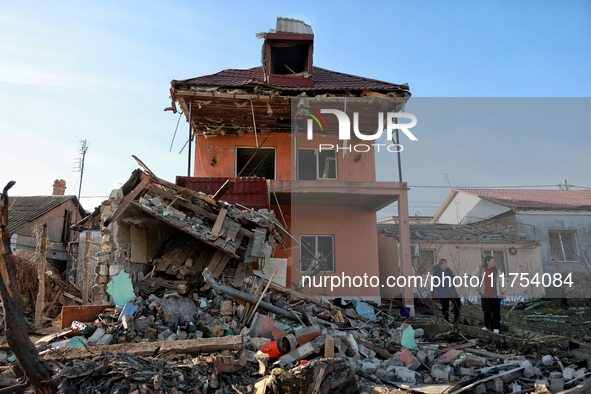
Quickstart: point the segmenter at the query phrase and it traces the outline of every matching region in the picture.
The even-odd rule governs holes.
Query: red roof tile
[[[353,75],[337,72],[317,67],[313,67],[313,85],[310,87],[298,87],[269,85],[264,82],[264,75],[263,68],[259,66],[245,70],[233,69],[224,70],[214,74],[183,80],[173,80],[171,83],[174,88],[185,85],[206,87],[211,86],[233,88],[252,86],[278,87],[283,90],[304,91],[330,91],[355,90],[408,91],[408,87],[391,83]]]
[[[269,209],[269,199],[267,183],[265,178],[257,177],[240,177],[235,179],[235,183],[220,199],[232,204],[240,204],[248,208],[257,209]],[[177,177],[177,184],[191,190],[203,192],[210,195],[215,194],[228,179],[224,177]]]
[[[539,209],[563,209],[586,208],[591,208],[591,190],[534,190],[512,189],[456,189],[457,191],[472,195],[497,204],[516,209],[520,208]]]

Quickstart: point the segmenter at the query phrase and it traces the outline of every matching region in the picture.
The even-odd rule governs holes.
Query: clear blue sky
[[[397,83],[408,82],[416,102],[416,112],[437,113],[424,97],[590,97],[591,87],[591,1],[425,1],[321,2],[317,1],[281,2],[112,1],[92,2],[0,2],[0,124],[2,168],[0,183],[17,180],[13,195],[49,194],[54,179],[66,178],[69,194],[77,194],[79,173],[73,171],[80,140],[87,139],[89,144],[82,196],[104,196],[127,180],[136,165],[130,155],[136,154],[159,176],[170,180],[186,171],[186,154],[179,155],[188,128],[183,118],[171,153],[169,149],[178,117],[162,110],[169,105],[168,92],[171,80],[209,74],[228,68],[247,68],[259,65],[261,41],[254,34],[274,28],[276,16],[299,18],[312,26],[315,34],[314,64],[320,67]],[[502,185],[506,182],[528,185],[557,184],[565,177],[572,183],[589,187],[590,156],[583,147],[589,146],[589,123],[579,119],[566,128],[559,124],[540,132],[540,122],[513,128],[479,129],[491,119],[472,120],[470,132],[462,128],[445,128],[433,120],[422,124],[434,126],[421,130],[420,145],[407,146],[404,157],[405,179],[412,185],[446,185],[441,174],[446,172],[453,185]],[[448,192],[440,189],[436,194],[420,194],[414,188],[411,194],[411,213],[431,214]],[[92,209],[101,199],[82,199],[85,209]],[[576,106],[584,108],[576,114],[583,115],[590,101],[578,100]],[[557,115],[533,109],[542,117]]]

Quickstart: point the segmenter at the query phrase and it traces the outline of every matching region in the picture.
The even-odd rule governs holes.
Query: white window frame
[[[578,243],[577,230],[548,230],[548,235],[550,251],[550,257],[552,262],[558,263],[579,262],[580,260],[578,256],[580,256],[579,246]],[[565,236],[565,233],[572,234],[574,241],[574,248],[575,260],[567,260],[564,243],[563,237]],[[555,260],[553,251],[552,246],[552,242],[550,239],[552,233],[557,233],[560,244],[563,260]]]
[[[483,261],[486,256],[491,256],[496,259],[495,260],[495,266],[499,269],[504,273],[506,274],[507,272],[507,257],[506,259],[507,254],[506,254],[505,250],[499,249],[492,249],[490,250],[482,250],[481,253],[481,257]],[[502,267],[499,263],[497,256],[495,256],[495,253],[501,253],[503,258]]]
[[[320,176],[321,166],[319,162],[319,149],[315,148],[298,148],[296,153],[297,159],[297,164],[296,168],[297,174],[297,179],[300,180],[300,170],[299,155],[299,151],[302,150],[314,151],[315,160],[316,164],[316,180],[334,180],[338,179],[337,153],[335,149],[326,149],[322,151],[330,151],[334,152],[335,166],[335,177],[324,178]]]
[[[303,239],[305,237],[315,237],[315,247],[314,254],[316,255],[318,252],[318,237],[331,237],[332,255],[332,270],[322,270],[318,273],[332,273],[336,272],[335,246],[335,236],[332,234],[301,234],[300,237],[300,273],[304,274],[305,271],[302,266],[304,246]]]
[[[241,149],[254,149],[256,150],[258,148],[251,146],[236,146],[235,149],[236,154],[235,155],[235,176],[237,177],[239,172],[242,168],[238,168],[238,150]],[[273,150],[274,152],[274,170],[273,179],[277,179],[277,151],[275,147],[261,147],[260,150]],[[246,175],[241,175],[244,176]]]

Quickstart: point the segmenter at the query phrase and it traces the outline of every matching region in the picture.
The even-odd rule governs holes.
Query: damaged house
[[[194,160],[189,159],[189,177],[179,177],[177,183],[208,194],[217,194],[220,183],[229,180],[222,192],[227,201],[245,206],[256,201],[273,211],[282,230],[283,242],[274,249],[273,260],[262,260],[258,269],[269,272],[265,266],[286,267],[286,285],[311,294],[379,301],[382,295],[380,287],[328,286],[326,282],[311,286],[302,277],[331,278],[342,275],[380,277],[376,213],[379,209],[396,202],[401,220],[400,271],[411,275],[407,190],[406,182],[377,182],[376,177],[375,152],[362,146],[368,141],[357,134],[344,142],[339,139],[339,125],[334,115],[317,116],[326,108],[335,108],[358,122],[361,130],[376,130],[376,117],[364,115],[370,107],[383,113],[401,111],[410,95],[408,86],[379,81],[320,68],[313,64],[314,35],[311,27],[300,21],[278,17],[276,29],[256,35],[264,40],[262,48],[262,65],[245,70],[227,69],[211,75],[172,81],[171,95],[173,112],[179,105],[190,125],[191,147],[195,149]],[[397,289],[398,296],[404,291],[405,303],[412,304],[412,289]],[[317,129],[306,134],[306,127]],[[391,153],[393,162],[397,154]]]
[[[35,252],[36,246],[35,229],[43,223],[47,224],[50,245],[46,257],[51,264],[57,268],[60,274],[65,274],[67,270],[71,269],[74,258],[72,252],[69,248],[69,244],[76,239],[75,231],[70,228],[72,224],[87,214],[80,205],[75,195],[64,195],[67,183],[63,180],[55,180],[53,187],[53,194],[49,196],[19,196],[11,197],[9,201],[9,228],[11,236],[11,250]]]
[[[415,275],[425,276],[432,273],[434,267],[440,259],[446,259],[455,275],[462,276],[466,273],[471,274],[484,260],[485,256],[493,256],[499,269],[505,273],[511,272],[519,274],[524,273],[542,275],[542,265],[540,257],[540,245],[536,242],[509,232],[504,232],[477,225],[463,225],[410,223],[412,263]],[[399,232],[398,224],[378,224],[380,255],[396,256],[395,251],[397,247]],[[512,300],[524,300],[537,298],[544,294],[541,288],[532,286],[525,288],[518,286],[509,286],[509,280],[506,286],[508,298]],[[477,294],[477,289],[469,286],[458,287],[459,295],[467,299],[475,299]],[[431,293],[429,288],[416,288],[416,296],[425,298]],[[390,275],[397,275],[397,272],[391,272]]]
[[[223,275],[241,286],[245,271],[245,264],[235,265],[233,270],[225,270],[229,262],[248,261],[252,259],[270,257],[281,238],[270,217],[268,212],[241,210],[203,193],[195,192],[158,178],[148,171],[136,170],[119,191],[120,196],[103,202],[100,212],[102,226],[101,251],[97,253],[96,281],[92,291],[94,303],[123,305],[133,298],[136,294],[147,297],[151,294],[161,295],[167,291],[173,290],[182,295],[191,294],[206,267],[215,279]]]
[[[591,191],[585,190],[518,190],[490,189],[454,189],[448,196],[439,209],[433,219],[433,223],[456,224],[471,224],[511,233],[540,244],[541,260],[544,274],[563,279],[545,288],[549,297],[590,297],[588,281],[591,277],[591,233],[589,229],[591,225]],[[573,284],[559,285],[571,279]]]

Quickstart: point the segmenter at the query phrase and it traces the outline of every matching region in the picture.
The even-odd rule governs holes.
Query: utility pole
[[[85,156],[88,148],[87,141],[88,140],[85,140],[81,141],[81,147],[80,152],[81,154],[81,158],[77,159],[78,168],[76,169],[80,171],[80,177],[78,197],[78,206],[76,212],[74,223],[78,223],[78,215],[80,208],[80,202],[82,185],[84,169],[85,160]]]
[[[36,256],[38,263],[38,292],[36,300],[35,317],[35,328],[42,328],[43,321],[42,320],[45,307],[45,275],[47,262],[46,258],[49,240],[48,239],[48,228],[47,223],[43,223],[42,229],[38,234]]]

